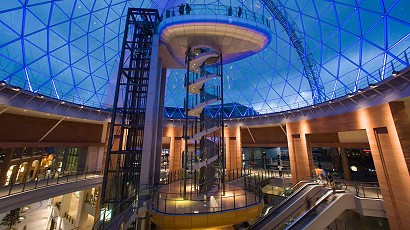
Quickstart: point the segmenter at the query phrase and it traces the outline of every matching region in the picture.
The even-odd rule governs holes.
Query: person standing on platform
[[[228,11],[228,16],[232,16],[232,6],[229,6]]]
[[[243,8],[239,7],[238,8],[237,16],[240,17],[241,17],[242,13],[242,9]]]
[[[178,11],[180,15],[184,15],[184,10],[185,6],[186,5],[182,4],[178,6],[180,7],[179,8]]]
[[[282,165],[278,165],[279,176],[282,177],[283,175],[283,169]]]
[[[186,10],[186,15],[190,15],[191,10],[192,10],[190,6],[188,5],[190,4],[186,4],[185,8]]]

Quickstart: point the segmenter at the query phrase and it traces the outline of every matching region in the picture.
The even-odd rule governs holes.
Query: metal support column
[[[152,53],[153,35],[157,33],[157,28],[160,20],[158,10],[152,9],[129,8],[127,15],[117,80],[109,136],[107,152],[105,158],[104,174],[101,195],[100,216],[95,229],[107,229],[118,228],[125,219],[130,218],[137,209],[140,179],[142,151],[143,146],[145,117],[147,104],[147,100],[148,86]],[[115,132],[120,134],[115,136]]]

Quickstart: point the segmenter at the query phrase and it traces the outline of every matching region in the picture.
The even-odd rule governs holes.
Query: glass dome
[[[100,108],[107,108],[111,106],[121,47],[124,18],[127,7],[141,7],[158,8],[161,14],[166,9],[186,2],[190,4],[218,4],[246,9],[263,15],[269,19],[273,35],[272,41],[266,49],[257,54],[242,60],[224,66],[225,87],[225,103],[231,105],[231,111],[225,111],[228,116],[246,116],[255,112],[261,114],[281,111],[305,106],[340,97],[353,92],[389,77],[394,69],[399,70],[408,65],[408,48],[410,44],[410,19],[406,16],[410,6],[410,1],[404,0],[358,1],[336,0],[332,1],[316,0],[251,0],[187,1],[175,0],[167,1],[155,0],[151,1],[137,0],[39,0],[17,1],[8,0],[0,6],[0,28],[3,32],[0,38],[0,79],[28,90],[60,99]],[[183,85],[183,70],[168,70],[165,104],[167,108],[166,116],[178,113],[169,112],[171,107],[183,107],[185,92]],[[320,87],[320,100],[314,100],[315,88]],[[307,75],[307,59],[309,64],[308,69],[313,71],[310,79]],[[312,76],[316,80],[316,85],[312,85]],[[297,39],[291,38],[294,33]],[[280,17],[287,20],[281,22]]]

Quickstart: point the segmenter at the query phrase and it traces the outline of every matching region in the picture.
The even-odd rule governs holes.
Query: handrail
[[[354,183],[356,195],[358,197],[374,199],[382,199],[382,197],[379,185],[377,182],[359,182],[355,181]],[[373,193],[373,197],[372,195]]]
[[[189,5],[189,11],[185,8],[187,7],[181,8],[178,6],[172,7],[164,11],[161,18],[165,19],[174,17],[178,16],[191,15],[223,15],[246,19],[262,24],[270,28],[270,23],[268,18],[263,15],[256,13],[240,7],[234,7],[221,4],[193,4]]]
[[[300,185],[300,184],[304,183],[303,185],[309,182],[311,182],[313,181],[308,178],[312,178],[310,176],[306,176],[301,179],[294,185],[288,189],[285,188],[285,191],[280,195],[283,196],[289,196],[295,192],[292,191]],[[287,192],[290,191],[291,191],[291,193]]]
[[[220,86],[206,86],[203,91],[202,91],[198,94],[193,94],[189,95],[188,100],[188,108],[191,109],[200,104],[211,100],[216,99],[220,100],[221,97],[220,92]]]
[[[187,193],[187,199],[183,199],[180,193],[156,192],[153,197],[154,198],[151,206],[151,209],[158,213],[178,215],[183,214],[211,213],[229,211],[254,205],[261,203],[263,199],[261,191],[259,187],[255,186],[247,189],[239,189],[227,190],[223,196],[220,191],[216,192],[209,192],[205,194],[193,194]]]
[[[11,183],[10,185],[4,186],[0,188],[0,198],[19,193],[24,192],[31,191],[40,188],[52,186],[59,184],[82,180],[89,178],[94,178],[97,176],[101,176],[101,169],[95,168],[97,169],[90,170],[84,169],[86,170],[77,170],[66,172],[58,172],[50,173],[46,175],[41,179],[37,178],[36,180],[31,181],[27,181],[27,177],[25,177],[24,182],[18,183]]]
[[[201,66],[201,67],[195,70],[194,71],[192,74],[190,72],[189,79],[189,83],[192,84],[197,80],[203,77],[214,74],[219,77],[221,76],[221,69],[219,64],[213,64],[211,65]],[[186,81],[184,84],[185,88],[187,86]]]
[[[313,202],[316,195],[323,191],[324,190],[320,189],[314,195],[309,198],[304,202],[301,205],[297,206],[293,212],[288,215],[281,221],[271,228],[274,229],[279,226],[283,225],[285,223],[298,212],[300,208],[307,205],[307,202]],[[280,207],[290,200],[293,196],[291,196],[286,199],[278,205],[272,210],[269,211],[265,216],[258,220],[258,222],[254,224],[254,226],[262,222],[272,213]],[[293,194],[296,194],[309,185],[310,184],[305,184],[305,185],[298,189],[298,191]],[[313,183],[311,184],[315,184],[317,183]]]
[[[314,207],[310,207],[306,212],[302,213],[302,215],[298,216],[295,220],[290,223],[285,229],[289,229],[296,225],[298,221],[305,217],[310,211],[318,207],[322,202],[326,200],[335,193],[332,192],[334,191],[329,191],[323,195],[313,206]],[[302,204],[305,205],[305,204],[306,203]]]
[[[305,183],[304,185],[300,187],[294,192],[290,195],[284,200],[278,204],[273,207],[273,209],[271,209],[265,214],[261,213],[263,214],[263,216],[256,224],[263,220],[264,217],[267,216],[277,210],[278,208],[286,203],[293,198],[293,195],[295,195],[299,193],[302,190],[309,185],[313,185],[316,183]],[[268,203],[265,207],[266,207],[270,205]]]

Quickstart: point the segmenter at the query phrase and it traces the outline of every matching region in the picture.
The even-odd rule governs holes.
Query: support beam
[[[253,143],[257,143],[256,142],[248,126],[246,127],[253,141]]]
[[[51,128],[50,129],[47,133],[42,136],[38,142],[40,142],[45,138],[59,125],[65,118],[66,117],[63,117]]]
[[[0,114],[4,113],[5,112],[10,108],[6,107],[4,108],[1,110],[0,109]]]

